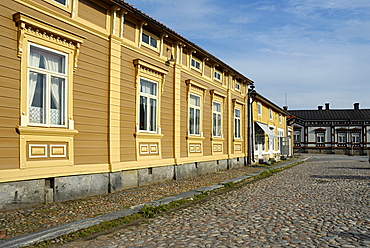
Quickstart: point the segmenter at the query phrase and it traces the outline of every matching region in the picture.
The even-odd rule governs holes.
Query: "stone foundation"
[[[0,183],[0,210],[19,208],[37,204],[66,201],[92,196],[112,193],[126,189],[173,180],[198,176],[219,171],[242,167],[247,165],[247,157],[239,158],[199,162],[177,165],[153,167],[143,169],[122,171],[118,172],[59,177],[14,182]]]

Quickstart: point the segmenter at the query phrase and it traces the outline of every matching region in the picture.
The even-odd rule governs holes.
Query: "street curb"
[[[204,187],[193,190],[176,195],[163,198],[139,205],[133,206],[129,208],[91,218],[81,220],[53,227],[48,228],[28,234],[0,241],[0,247],[7,248],[16,248],[31,245],[40,242],[56,238],[60,236],[65,235],[105,222],[132,215],[140,212],[142,208],[146,205],[158,206],[167,204],[184,199],[225,187],[228,182],[237,183],[249,178],[259,175],[265,171],[282,168],[295,163],[304,162],[311,157],[308,157],[303,159],[294,161],[284,164],[256,172],[243,176],[227,180],[217,184]]]

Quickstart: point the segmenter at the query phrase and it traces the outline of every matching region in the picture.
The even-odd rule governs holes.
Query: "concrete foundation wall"
[[[109,173],[104,173],[100,174],[94,174],[55,178],[54,185],[54,201],[57,202],[71,200],[80,198],[85,197],[97,195],[106,194],[108,193],[109,177]]]
[[[246,158],[230,159],[200,162],[177,165],[166,166],[124,171],[108,173],[93,174],[51,178],[25,181],[4,183],[0,183],[0,210],[25,207],[31,205],[54,202],[58,202],[83,198],[86,197],[111,193],[140,186],[184,178],[194,177],[205,174],[229,169],[242,167],[246,165]]]
[[[44,178],[39,180],[34,180],[14,182],[4,183],[0,183],[0,209],[7,209],[18,208],[29,205],[40,204],[45,201],[45,182]]]

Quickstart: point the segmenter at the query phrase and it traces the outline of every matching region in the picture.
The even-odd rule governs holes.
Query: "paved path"
[[[212,198],[208,201],[149,221],[138,226],[122,229],[116,233],[101,236],[95,239],[67,244],[62,247],[181,247],[370,247],[370,165],[365,157],[329,156],[316,156],[304,163],[247,186],[225,194]]]

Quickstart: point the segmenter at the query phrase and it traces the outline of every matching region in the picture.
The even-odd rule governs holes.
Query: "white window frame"
[[[342,133],[338,133],[338,143],[341,144],[345,144],[347,141],[346,142],[347,138],[347,134],[343,132]]]
[[[269,110],[269,116],[270,120],[273,120],[273,112],[271,108]]]
[[[316,143],[319,144],[324,144],[325,142],[325,133],[323,133],[319,132],[321,133],[316,133]]]
[[[201,68],[201,62],[198,60],[194,58],[191,58],[191,67],[197,70],[200,70]]]
[[[159,91],[158,82],[142,77],[140,77],[139,86],[138,84],[139,89],[138,106],[138,124],[139,122],[138,128],[138,132],[140,132],[157,133],[158,127],[158,117],[159,95],[158,97]],[[147,110],[145,118],[146,119],[147,127],[144,129],[141,128],[140,119],[141,121],[141,97],[146,97],[147,101]],[[156,85],[156,95],[154,95],[147,93],[141,92],[141,85],[142,81],[146,81],[148,82]],[[149,111],[148,111],[151,105],[149,104],[151,99],[156,100],[155,119],[154,128],[150,125],[151,113],[153,112]]]
[[[351,140],[353,144],[359,144],[360,142],[360,133],[352,133],[351,136]]]
[[[259,102],[257,102],[257,108],[258,116],[262,116],[262,104]]]
[[[301,131],[294,131],[294,135],[293,133],[294,137],[294,142],[296,143],[300,143],[301,141]]]
[[[234,138],[239,139],[241,139],[241,110],[236,108],[234,110]],[[239,116],[237,116],[237,112],[239,112]]]
[[[215,70],[214,73],[214,79],[220,81],[221,81],[221,73]]]
[[[213,101],[212,106],[212,136],[215,137],[221,137],[222,135],[222,103],[215,101]],[[215,105],[219,106],[219,111],[215,110]],[[216,120],[220,119],[220,123],[216,122],[215,121],[215,117],[216,115]]]
[[[188,126],[189,124],[188,131],[189,135],[195,135],[200,136],[201,134],[201,117],[202,113],[201,108],[201,101],[202,97],[201,96],[196,94],[190,93],[189,96],[189,102],[188,115],[189,113],[188,122]],[[192,105],[190,100],[191,96],[195,97],[199,99],[199,106],[195,105]],[[192,122],[194,128],[193,132],[190,131],[192,131],[190,127],[191,127],[191,109],[193,109],[194,116],[193,120],[193,124]],[[197,123],[196,118],[196,111],[199,110],[199,114],[198,123]],[[198,131],[197,128],[197,124],[198,124]]]
[[[53,2],[57,2],[56,3],[66,7],[69,5],[69,0],[65,0],[65,4],[61,3],[57,0],[52,0]]]
[[[67,127],[68,125],[68,94],[69,81],[68,72],[69,67],[68,62],[69,61],[68,54],[60,51],[43,46],[30,42],[29,41],[28,48],[27,75],[27,110],[29,114],[28,117],[28,125],[33,126],[56,127]],[[45,123],[35,123],[30,121],[31,111],[30,112],[31,106],[29,93],[30,91],[30,71],[46,75],[46,81],[43,90],[45,93],[43,101],[43,105],[45,109]],[[64,73],[55,72],[40,68],[31,66],[30,61],[31,47],[42,50],[47,53],[51,53],[59,55],[64,57]],[[61,112],[61,120],[65,122],[59,125],[50,123],[51,109],[51,77],[53,76],[64,79],[64,90],[61,98],[63,102],[59,104],[64,107]]]
[[[141,38],[141,42],[146,45],[154,49],[158,50],[159,46],[159,40],[153,35],[145,31],[142,31]],[[144,41],[143,39],[144,35],[148,36],[148,42]],[[153,45],[151,41],[153,40],[157,41],[155,42],[156,46]]]

